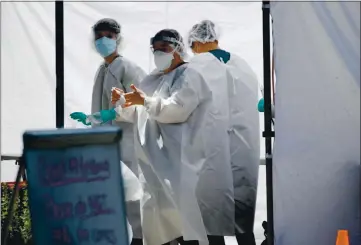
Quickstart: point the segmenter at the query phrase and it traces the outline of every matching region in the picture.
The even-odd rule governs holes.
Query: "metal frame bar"
[[[56,34],[55,32],[56,58],[56,128],[64,128],[64,8],[63,1],[55,1],[55,26]]]
[[[0,244],[7,245],[9,232],[10,225],[12,221],[14,212],[14,208],[15,202],[19,192],[19,186],[21,177],[25,171],[25,165],[22,159],[19,159],[19,166],[13,192],[10,202],[9,207],[10,211],[9,209],[8,215],[5,220],[4,223],[4,235],[3,240]]]
[[[20,156],[10,155],[1,155],[1,161],[13,161],[11,160],[15,161],[15,165],[20,165],[20,161],[21,157]],[[23,181],[27,181],[26,173],[25,169],[22,174],[22,176],[21,176]]]
[[[266,152],[265,156],[266,166],[266,182],[267,204],[267,241],[268,245],[274,245],[274,230],[273,195],[273,179],[272,146],[272,137],[274,137],[274,131],[272,131],[272,116],[271,93],[271,63],[270,40],[270,1],[263,1],[262,6],[263,38],[263,50],[264,92],[264,129],[263,136],[265,139],[265,148]]]

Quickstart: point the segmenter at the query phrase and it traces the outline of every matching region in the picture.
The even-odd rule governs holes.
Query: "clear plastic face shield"
[[[109,31],[97,31],[95,32],[94,33],[94,41],[95,41],[101,38],[106,37],[110,39],[118,40],[116,39],[118,38],[116,33]]]
[[[92,31],[92,42],[94,46],[97,51],[102,57],[106,57],[112,54],[117,51],[120,45],[122,38],[120,32],[120,26],[113,20],[109,19],[101,20],[93,26]]]
[[[151,51],[153,52],[154,56],[154,62],[158,70],[163,71],[169,68],[172,64],[172,62],[174,58],[174,53],[178,53],[183,60],[184,55],[185,57],[184,50],[184,44],[180,41],[175,38],[171,37],[170,37],[163,36],[155,38],[151,38],[150,42],[151,46]]]
[[[181,56],[184,49],[184,44],[180,41],[175,38],[171,37],[161,37],[157,38],[151,38],[150,43],[151,47],[150,47],[152,52],[154,53],[158,51],[166,53],[176,52]]]

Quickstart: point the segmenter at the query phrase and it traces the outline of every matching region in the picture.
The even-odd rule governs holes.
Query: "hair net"
[[[95,32],[108,31],[116,34],[116,41],[118,49],[119,50],[121,42],[122,42],[123,38],[121,34],[121,27],[118,23],[118,22],[113,19],[109,18],[103,18],[96,22],[94,26],[92,28],[92,39],[93,47],[95,48],[94,42],[95,40]]]
[[[202,43],[213,42],[219,39],[219,32],[213,22],[209,20],[204,20],[199,23],[193,26],[189,33],[188,34],[188,43],[189,47],[191,47],[193,42],[197,41]]]
[[[183,39],[179,33],[176,30],[172,29],[164,29],[160,31],[155,35],[155,36],[151,38],[150,43],[152,45],[157,41],[162,41],[170,43],[170,44],[181,57],[183,59],[185,59],[187,55],[185,46],[183,40]]]

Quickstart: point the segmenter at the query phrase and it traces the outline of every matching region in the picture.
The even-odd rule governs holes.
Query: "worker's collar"
[[[176,66],[171,70],[166,73],[162,72],[164,74],[168,74],[172,72],[181,66],[187,63],[187,62],[184,61],[178,64],[176,65],[178,66]]]
[[[120,57],[120,56],[118,53],[111,62],[112,63],[106,63],[108,62],[104,61],[104,66],[107,67],[113,63],[116,59]]]

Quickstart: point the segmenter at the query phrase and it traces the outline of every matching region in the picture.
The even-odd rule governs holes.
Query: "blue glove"
[[[72,119],[82,123],[87,126],[91,125],[91,124],[89,121],[87,124],[86,120],[87,122],[87,115],[81,112],[74,112],[70,114],[70,116]]]
[[[116,120],[116,112],[114,108],[113,109],[107,110],[101,110],[100,113],[100,118],[103,124],[104,123],[114,120],[115,118]]]
[[[258,111],[260,112],[264,112],[264,98],[262,98],[258,103]]]

